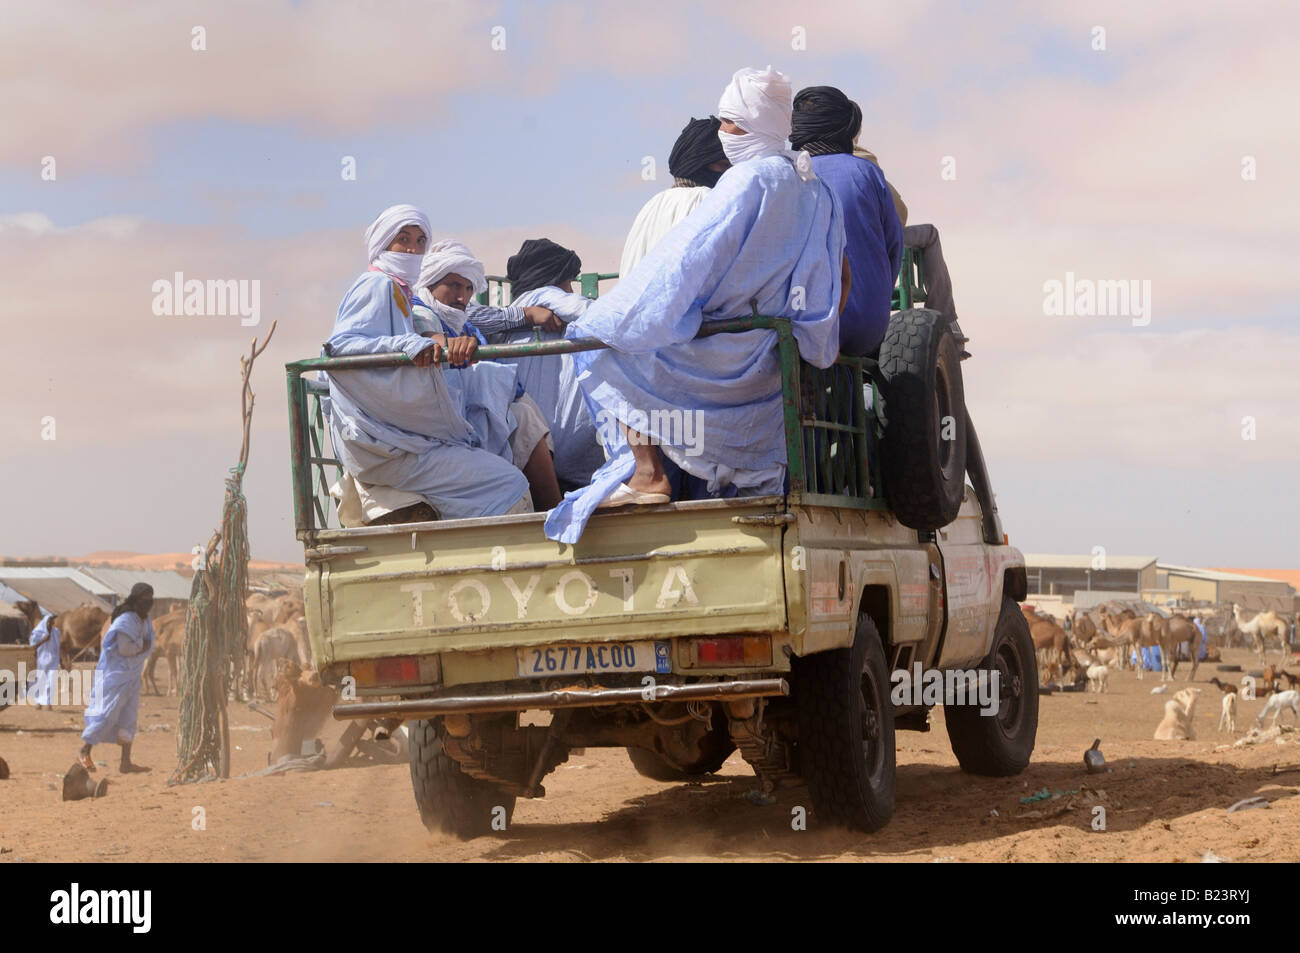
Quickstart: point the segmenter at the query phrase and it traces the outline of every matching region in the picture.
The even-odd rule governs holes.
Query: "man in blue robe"
[[[465,360],[456,343],[438,335],[431,339],[416,333],[412,319],[412,302],[429,236],[429,221],[421,210],[403,204],[384,211],[365,233],[371,268],[354,282],[342,301],[325,354],[336,357],[401,351],[413,359],[414,367],[335,371],[325,376],[330,388],[329,409],[332,444],[346,471],[361,484],[395,488],[420,495],[445,519],[479,517],[529,511],[527,479],[510,461],[484,448],[482,441],[451,396],[443,372],[435,361],[445,348],[455,364]]]
[[[843,207],[847,257],[852,278],[848,299],[840,319],[840,349],[845,355],[864,356],[875,354],[884,338],[891,315],[891,298],[902,260],[903,232],[890,190],[880,169],[873,161],[852,154],[862,121],[861,109],[836,87],[818,86],[802,89],[793,100],[791,145],[810,153],[815,173],[833,189]]]
[[[519,380],[519,368],[510,362],[486,361],[446,369],[445,373],[450,392],[488,450],[513,462],[527,477],[533,502],[538,509],[551,509],[561,497],[556,478],[549,427],[543,413]],[[446,240],[433,243],[425,255],[413,308],[414,330],[425,336],[442,333],[452,346],[462,345],[471,359],[480,345],[488,344],[487,336],[468,315],[467,308],[473,294],[487,289],[484,265],[461,242]],[[547,309],[515,309],[526,312],[544,311],[551,321],[555,318]],[[479,314],[504,310],[481,308]]]
[[[704,322],[762,314],[790,318],[801,357],[818,367],[830,367],[839,353],[839,312],[845,239],[842,211],[833,191],[815,176],[807,153],[794,154],[783,147],[790,130],[792,90],[784,74],[769,70],[740,69],[719,102],[720,138],[732,167],[694,211],[670,231],[611,293],[600,298],[565,332],[568,338],[595,337],[613,349],[573,354],[579,381],[610,455],[587,487],[570,494],[547,518],[548,537],[574,544],[597,505],[667,502],[670,488],[660,451],[680,468],[705,482],[713,495],[781,493],[787,469],[776,332],[758,329],[695,339]],[[602,426],[611,417],[618,426]]]
[[[32,704],[49,710],[52,706],[55,695],[60,664],[60,630],[54,626],[52,613],[44,612],[39,623],[30,633],[29,644],[35,649],[36,659],[36,670],[33,674],[28,693]]]
[[[143,667],[151,652],[155,641],[154,630],[148,616],[153,604],[153,588],[146,583],[137,583],[112,615],[110,626],[102,641],[92,692],[92,701],[84,716],[86,726],[82,734],[83,745],[78,753],[78,761],[89,773],[97,770],[91,755],[93,744],[116,743],[121,746],[120,773],[146,772],[151,769],[131,762],[131,748],[137,725]]]
[[[554,461],[557,477],[568,487],[584,486],[605,459],[593,422],[577,384],[572,355],[566,354],[508,359],[518,367],[522,385],[537,404],[549,426],[554,444]],[[592,300],[573,292],[573,282],[581,272],[581,260],[575,252],[547,238],[525,240],[519,251],[508,259],[507,270],[514,307],[545,308],[562,323],[559,330],[514,331],[500,337],[499,343],[521,343],[562,339],[564,326],[584,315]]]

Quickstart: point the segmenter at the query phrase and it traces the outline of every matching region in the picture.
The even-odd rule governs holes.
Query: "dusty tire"
[[[997,714],[989,716],[981,715],[979,704],[944,706],[945,721],[952,749],[963,771],[979,775],[998,777],[1020,774],[1028,764],[1035,744],[1039,703],[1037,660],[1027,622],[1014,601],[1004,598],[990,654],[979,667],[999,672],[1000,696]]]
[[[894,712],[890,697],[889,673],[879,633],[870,618],[864,615],[858,620],[853,647],[828,651],[797,660],[792,673],[797,710],[799,765],[819,821],[871,833],[884,827],[891,818],[895,807],[896,767]]]
[[[422,821],[430,831],[440,831],[465,839],[491,834],[495,808],[504,807],[506,825],[512,819],[516,797],[502,792],[494,785],[467,775],[458,763],[443,751],[441,729],[431,719],[408,722],[410,770],[415,798]]]
[[[725,717],[719,713],[714,716],[715,729],[704,737],[701,757],[692,763],[679,766],[654,750],[637,746],[628,746],[626,750],[634,768],[642,776],[661,782],[684,782],[698,780],[719,770],[736,747],[729,734]]]
[[[967,423],[960,360],[960,348],[940,313],[925,309],[911,309],[893,314],[879,352],[886,423],[881,442],[881,468],[885,497],[894,515],[907,527],[929,531],[950,524],[956,517],[964,495],[967,439]]]

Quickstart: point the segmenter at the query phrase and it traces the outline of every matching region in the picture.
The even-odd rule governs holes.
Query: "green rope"
[[[179,721],[177,733],[177,767],[168,784],[191,782],[222,775],[223,753],[228,758],[229,737],[225,725],[227,692],[233,686],[237,691],[246,678],[244,662],[248,637],[246,612],[248,559],[247,506],[242,490],[243,463],[231,468],[223,502],[219,558],[214,552],[213,563],[195,572],[186,622],[186,636],[181,660]]]

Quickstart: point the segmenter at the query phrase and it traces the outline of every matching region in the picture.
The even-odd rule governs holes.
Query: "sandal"
[[[640,492],[631,488],[625,483],[621,483],[608,498],[599,504],[597,508],[611,507],[627,505],[644,505],[665,504],[671,501],[669,494]]]
[[[88,773],[92,773],[96,771],[96,767],[94,762],[89,755],[83,755],[79,754],[77,758],[77,763],[81,765]]]

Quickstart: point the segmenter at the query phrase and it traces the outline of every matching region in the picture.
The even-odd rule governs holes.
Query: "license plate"
[[[611,672],[653,672],[666,674],[671,672],[668,643],[660,640],[628,643],[605,643],[585,645],[562,645],[542,646],[517,649],[517,676],[528,678],[537,678],[555,675],[574,675]]]

